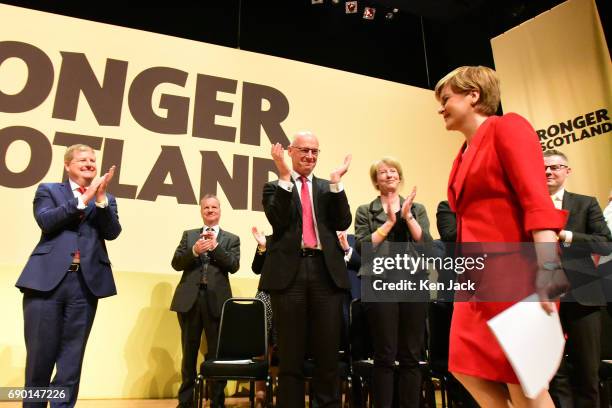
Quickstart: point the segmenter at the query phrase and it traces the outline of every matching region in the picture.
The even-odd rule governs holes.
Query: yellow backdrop
[[[612,127],[611,123],[612,91],[612,64],[594,0],[570,0],[491,40],[496,68],[501,77],[502,101],[505,112],[519,112],[527,118],[538,132],[544,149],[556,148],[568,156],[573,172],[568,180],[567,189],[577,193],[596,196],[601,206],[605,207],[612,184]]]
[[[81,134],[100,145],[98,160],[104,166],[120,164],[119,186],[114,186],[123,233],[108,245],[119,295],[101,300],[86,352],[79,397],[88,398],[175,397],[180,381],[180,338],[176,315],[167,309],[180,275],[172,270],[169,263],[183,230],[202,225],[198,206],[190,203],[190,195],[199,196],[202,182],[209,188],[217,188],[216,177],[222,180],[218,191],[222,208],[221,227],[240,235],[242,242],[241,270],[230,279],[235,296],[254,296],[258,279],[249,270],[256,244],[249,233],[252,225],[271,231],[251,194],[260,190],[264,182],[251,180],[269,157],[270,140],[308,128],[319,136],[322,151],[316,174],[326,178],[348,152],[353,154],[353,163],[344,181],[352,209],[376,196],[367,176],[370,162],[385,155],[397,156],[404,168],[406,190],[417,184],[417,200],[427,206],[435,235],[435,207],[445,196],[448,172],[462,137],[445,132],[432,91],[292,61],[140,31],[1,5],[0,39],[0,147],[5,153],[0,178],[1,224],[5,227],[0,253],[0,326],[0,386],[22,386],[25,356],[20,292],[13,286],[40,233],[32,215],[32,200],[37,183],[61,180],[63,144]],[[264,118],[265,127],[251,121],[270,111],[282,119],[274,128],[274,120]],[[154,77],[166,79],[155,84]],[[284,100],[289,112],[283,114]]]

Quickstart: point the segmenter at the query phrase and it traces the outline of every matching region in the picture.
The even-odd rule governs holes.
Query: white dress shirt
[[[306,177],[308,181],[308,186],[311,204],[314,226],[317,239],[317,248],[321,249],[322,248],[320,240],[319,235],[316,216],[314,209],[313,197],[312,190],[312,181],[313,177],[312,173]],[[299,197],[301,198],[301,190],[302,186],[301,175],[294,171],[292,171],[291,176],[295,183]],[[292,192],[294,186],[292,182],[278,179],[278,186],[284,189],[289,192]],[[334,184],[330,183],[330,192],[334,193],[338,193],[343,191],[343,186],[341,182]],[[303,240],[302,245],[303,247]]]
[[[562,208],[563,197],[565,192],[564,188],[562,188],[555,193],[551,195],[551,198],[555,207],[555,208],[559,209],[563,209]],[[563,243],[569,244],[572,242],[573,234],[572,232],[567,230],[563,230],[564,232],[565,237],[564,238]]]

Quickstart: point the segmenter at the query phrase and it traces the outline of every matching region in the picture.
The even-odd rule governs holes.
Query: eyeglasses
[[[544,170],[547,171],[550,167],[550,170],[555,172],[560,170],[564,168],[568,168],[568,166],[567,165],[559,164],[554,164],[556,165],[552,165],[544,166]]]
[[[309,151],[312,155],[313,156],[318,156],[321,151],[321,150],[317,148],[313,148],[299,147],[293,146],[294,149],[298,150],[301,154],[305,156],[308,155]]]

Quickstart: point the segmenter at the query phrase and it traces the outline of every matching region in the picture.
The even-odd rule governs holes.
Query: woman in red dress
[[[499,243],[504,242],[557,242],[557,232],[565,226],[566,215],[554,207],[547,190],[542,152],[535,132],[529,123],[519,115],[512,113],[495,117],[500,101],[499,82],[496,72],[488,67],[459,67],[438,81],[434,93],[441,105],[438,111],[444,118],[446,129],[464,133],[465,142],[456,158],[449,178],[448,197],[450,205],[457,215],[457,242]],[[449,370],[470,392],[481,406],[491,408],[512,406],[517,407],[554,407],[546,389],[535,400],[526,397],[512,368],[493,334],[486,324],[488,320],[510,306],[512,302],[456,302],[451,327],[449,357]],[[544,273],[562,274],[555,244],[537,246],[537,260],[514,256],[520,260],[507,270],[511,273],[485,277],[486,281],[503,292],[509,283],[515,291],[518,285],[525,296],[538,290],[543,308],[550,313],[556,309],[545,293],[550,289],[535,283],[536,271],[539,280]],[[509,259],[502,256],[495,259],[503,265]]]

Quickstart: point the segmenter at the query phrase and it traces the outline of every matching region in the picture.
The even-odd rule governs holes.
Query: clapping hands
[[[116,168],[113,164],[107,173],[100,177],[95,178],[87,188],[85,192],[82,196],[83,198],[83,203],[87,204],[95,197],[96,202],[105,202],[106,198],[106,190],[115,173]]]

